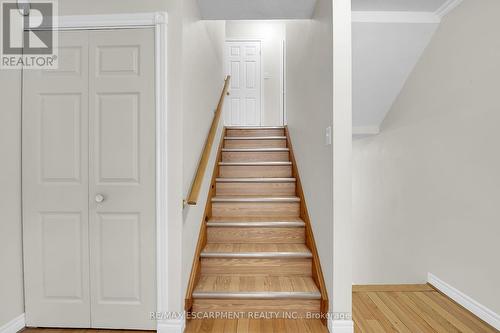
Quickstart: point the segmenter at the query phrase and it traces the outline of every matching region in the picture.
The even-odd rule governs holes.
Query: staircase
[[[328,300],[314,240],[287,129],[283,127],[263,127],[255,128],[229,127],[224,130],[205,213],[186,299],[186,310],[196,312],[268,312],[279,313],[279,317],[315,315],[328,312]]]

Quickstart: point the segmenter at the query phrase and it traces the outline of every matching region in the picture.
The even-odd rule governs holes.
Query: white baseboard
[[[157,333],[183,333],[185,328],[185,321],[184,317],[179,319],[174,319],[164,320],[158,321],[157,326]]]
[[[4,325],[0,327],[0,333],[16,333],[21,330],[25,327],[25,317],[24,313],[13,319]]]
[[[354,322],[351,320],[337,320],[329,319],[328,322],[328,328],[330,332],[331,333],[354,333]]]
[[[157,328],[157,333],[183,333],[185,328],[185,318],[175,319],[158,321]],[[11,320],[11,321],[0,327],[0,333],[16,333],[25,328],[25,314],[21,314],[21,315]]]
[[[428,272],[428,283],[436,288],[459,304],[498,330],[500,330],[500,315],[494,312],[485,306],[476,301],[462,292],[443,281],[438,278],[432,274]]]

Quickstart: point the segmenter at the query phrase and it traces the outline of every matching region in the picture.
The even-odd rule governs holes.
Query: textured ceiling
[[[254,20],[277,19],[307,19],[311,18],[316,4],[316,0],[198,0],[202,18],[207,19],[235,20],[256,19]]]

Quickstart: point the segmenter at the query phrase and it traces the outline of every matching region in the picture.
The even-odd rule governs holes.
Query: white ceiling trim
[[[352,14],[352,22],[355,23],[429,23],[433,24],[440,23],[441,19],[439,16],[434,13],[430,12],[412,12],[390,11],[353,11]]]
[[[397,11],[352,11],[352,22],[355,23],[426,23],[433,24],[440,23],[441,19],[462,3],[463,0],[448,0],[439,8],[434,12]]]
[[[454,9],[459,5],[461,4],[463,0],[449,0],[445,2],[435,13],[438,17],[442,18],[452,11]]]
[[[352,11],[352,23],[385,23],[391,28],[390,24],[407,23],[413,23],[416,25],[411,29],[436,29],[444,17],[451,12],[462,3],[463,0],[448,0],[434,12],[399,11]],[[368,124],[359,126],[353,126],[353,138],[361,138],[380,134],[380,125],[375,124],[378,121],[368,121]],[[357,27],[363,27],[366,26],[362,24]],[[421,24],[420,28],[417,28],[418,24]],[[367,27],[371,27],[370,25],[366,25]]]
[[[352,134],[354,136],[361,136],[376,135],[380,133],[380,130],[379,126],[368,126],[356,127],[357,126],[353,127]]]

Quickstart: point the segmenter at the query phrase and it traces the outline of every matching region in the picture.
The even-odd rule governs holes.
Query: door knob
[[[97,194],[95,197],[95,201],[98,203],[102,203],[104,201],[105,197],[101,194]]]

